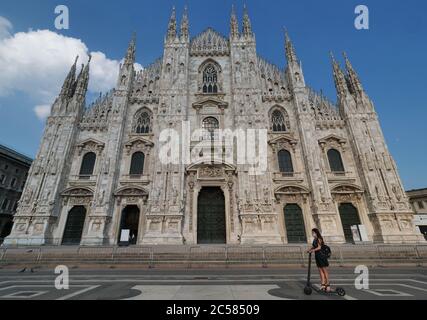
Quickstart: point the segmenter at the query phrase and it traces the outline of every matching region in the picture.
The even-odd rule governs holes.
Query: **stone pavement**
[[[333,285],[338,285],[345,288],[348,294],[345,298],[321,296],[315,293],[309,297],[305,296],[303,292],[306,276],[306,270],[302,269],[270,270],[261,269],[247,270],[200,270],[174,271],[144,270],[140,271],[130,270],[88,270],[70,269],[70,290],[56,290],[54,284],[56,275],[52,269],[35,269],[33,274],[28,270],[22,273],[17,270],[0,270],[0,300],[176,300],[207,300],[211,301],[226,300],[301,300],[361,300],[386,299],[395,300],[408,299],[427,300],[427,271],[423,268],[412,268],[388,269],[378,268],[370,269],[370,285],[369,290],[357,290],[354,285],[356,275],[353,268],[331,269]],[[315,273],[313,282],[318,284],[319,280]]]

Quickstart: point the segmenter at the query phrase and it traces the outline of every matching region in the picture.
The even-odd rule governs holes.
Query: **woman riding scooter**
[[[327,269],[329,266],[328,257],[322,252],[322,248],[325,244],[323,237],[318,229],[312,229],[312,233],[314,240],[311,249],[307,253],[315,253],[315,258],[317,266],[319,270],[320,276],[322,283],[320,290],[330,293],[331,289],[329,281],[329,273]]]

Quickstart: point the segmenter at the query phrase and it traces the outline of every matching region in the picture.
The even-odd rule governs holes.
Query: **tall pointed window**
[[[218,72],[214,64],[212,63],[208,63],[210,64],[207,64],[203,71],[203,93],[218,93]]]
[[[148,110],[144,109],[136,114],[135,116],[134,125],[134,132],[138,134],[147,134],[151,133],[152,129],[151,124],[151,115]]]
[[[131,162],[130,173],[131,176],[142,175],[143,175],[144,169],[145,157],[144,153],[140,152],[135,152],[132,156]]]
[[[335,149],[330,149],[327,154],[331,171],[335,173],[344,173],[345,171],[342,159],[340,152]]]
[[[80,172],[80,176],[83,177],[88,177],[92,175],[93,175],[96,161],[96,154],[92,152],[88,152],[90,153],[86,153],[83,157]]]
[[[272,124],[272,131],[275,132],[285,132],[287,128],[286,127],[285,117],[284,116],[282,112],[278,110],[275,110],[272,114],[272,120],[271,118]]]
[[[279,168],[281,173],[288,174],[293,174],[294,172],[293,164],[292,162],[292,158],[290,152],[286,150],[280,150],[278,154]]]

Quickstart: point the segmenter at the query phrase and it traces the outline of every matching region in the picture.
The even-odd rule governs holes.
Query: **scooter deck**
[[[332,290],[328,292],[326,291],[324,291],[314,286],[311,286],[311,287],[316,293],[327,296],[339,296],[339,294],[336,290]]]

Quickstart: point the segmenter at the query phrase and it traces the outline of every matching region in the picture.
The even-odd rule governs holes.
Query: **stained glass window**
[[[132,155],[130,171],[130,175],[142,175],[144,170],[145,155],[141,152],[137,152]]]
[[[218,74],[216,69],[214,65],[210,63],[205,68],[203,72],[203,93],[218,93]]]
[[[136,120],[135,127],[134,131],[139,134],[147,134],[151,132],[151,118],[149,113],[145,111],[136,116]]]
[[[334,149],[330,149],[328,152],[328,158],[330,166],[331,171],[341,173],[345,171],[342,159],[340,152]]]
[[[280,171],[281,173],[292,174],[294,171],[292,160],[292,158],[290,152],[286,150],[280,150],[278,154],[279,165]]]
[[[272,128],[273,132],[284,132],[286,131],[286,127],[285,118],[282,112],[278,110],[275,110],[272,115]]]

